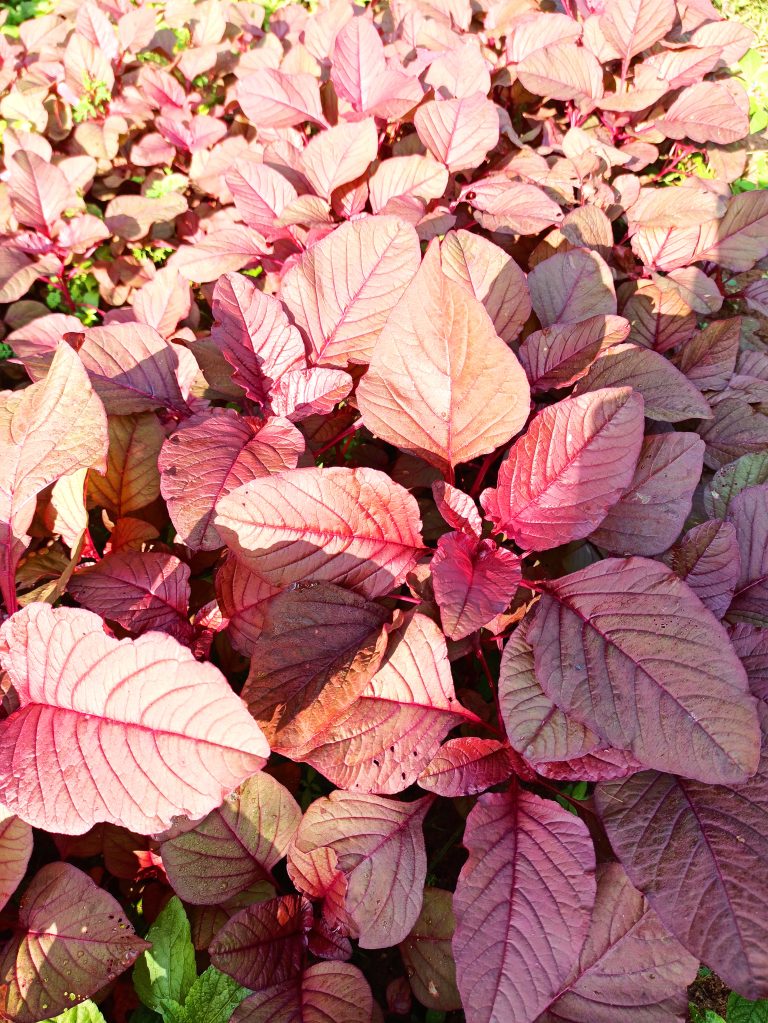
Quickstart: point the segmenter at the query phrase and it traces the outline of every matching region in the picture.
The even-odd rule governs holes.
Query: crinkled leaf
[[[170,1000],[183,1004],[186,996],[196,979],[195,951],[191,939],[190,925],[182,903],[177,897],[173,897],[165,906],[147,932],[147,940],[151,947],[145,951],[134,967],[133,976],[134,987],[141,1000],[148,1008],[161,1012],[166,1001]]]
[[[703,498],[705,510],[711,516],[725,519],[732,499],[747,488],[768,482],[768,451],[744,455],[740,458],[719,468],[710,482],[705,486]]]
[[[439,607],[443,628],[447,637],[454,640],[462,639],[483,626],[508,606],[521,580],[521,562],[518,556],[489,539],[481,540],[459,532],[452,532],[441,536],[430,566],[435,597]]]
[[[493,739],[482,739],[469,736],[449,740],[443,744],[417,779],[420,787],[443,797],[453,797],[476,794],[508,780],[515,770],[516,762],[507,744]]]
[[[451,945],[455,924],[451,892],[439,888],[427,887],[424,892],[424,900],[422,910],[410,934],[400,945],[400,953],[404,963],[412,990],[421,1004],[431,1009],[449,1011],[461,1009],[461,1000],[456,984],[456,972]]]

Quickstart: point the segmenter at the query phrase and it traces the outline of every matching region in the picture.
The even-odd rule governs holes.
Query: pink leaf
[[[342,370],[322,367],[288,369],[270,390],[270,402],[272,410],[277,416],[284,416],[293,422],[297,422],[310,416],[330,413],[337,404],[348,396],[354,385],[352,377]]]
[[[482,521],[473,498],[443,481],[436,481],[432,486],[433,497],[439,512],[446,522],[454,529],[475,537],[479,539],[482,531]]]
[[[602,70],[597,60],[587,49],[569,41],[562,41],[530,53],[517,65],[517,74],[524,87],[535,95],[557,100],[579,100],[599,99],[603,94]]]
[[[282,281],[281,297],[308,339],[311,362],[322,365],[345,367],[348,362],[367,363],[389,314],[398,303],[419,265],[420,253],[417,235],[412,227],[393,217],[368,217],[341,226],[306,252],[297,265],[288,271]]]
[[[749,135],[749,123],[748,116],[749,104],[747,95],[737,82],[730,83],[703,81],[685,88],[663,116],[655,120],[655,126],[670,138],[677,139],[689,138],[698,143],[712,142],[723,145],[735,142]]]
[[[211,332],[212,339],[234,370],[234,380],[244,388],[248,397],[262,405],[268,405],[270,392],[282,375],[294,369],[302,369],[305,364],[304,346],[297,328],[291,325],[281,304],[277,299],[260,291],[254,281],[235,273],[227,273],[220,277],[214,289],[212,307],[215,322]]]
[[[307,940],[306,936],[312,925],[312,905],[300,895],[284,895],[273,899],[247,906],[223,925],[209,948],[212,964],[235,979],[239,983],[256,992],[286,984],[301,975]]]
[[[170,259],[168,266],[176,270],[184,279],[201,283],[217,281],[223,273],[232,272],[258,264],[270,248],[263,238],[253,230],[242,225],[236,225],[209,233],[196,245],[182,245]]]
[[[181,392],[177,373],[179,358],[173,345],[168,342],[152,327],[137,322],[87,328],[84,332],[85,339],[79,350],[80,359],[91,377],[94,389],[111,415],[126,415],[162,407],[186,413],[187,407]]]
[[[192,550],[214,550],[225,545],[213,523],[217,501],[251,480],[294,468],[305,446],[301,434],[286,419],[272,418],[265,421],[239,416],[230,409],[215,409],[210,413],[201,413],[187,420],[165,441],[158,460],[161,477],[161,491],[175,528]]]
[[[451,532],[440,537],[436,552],[431,562],[432,581],[444,631],[447,637],[454,640],[462,639],[474,632],[507,608],[521,580],[521,562],[519,557],[507,549],[499,547],[490,539],[480,540],[459,532]]]
[[[505,342],[510,343],[515,340],[531,312],[531,305],[524,273],[513,259],[501,248],[480,235],[463,230],[448,233],[441,243],[441,265],[445,276],[466,286],[471,293],[482,302],[492,321],[496,332]]]
[[[623,341],[629,332],[630,324],[622,317],[607,315],[599,315],[590,317],[578,323],[558,323],[527,335],[520,347],[518,355],[531,383],[532,391],[539,392],[570,386],[586,374],[590,366],[601,352]]]
[[[33,850],[33,834],[30,825],[0,805],[0,910],[4,907],[26,874],[28,863]]]
[[[419,138],[433,157],[443,163],[451,173],[479,166],[484,160],[489,151],[495,148],[499,139],[499,119],[496,107],[483,92],[477,92],[465,97],[438,101],[432,100],[419,107],[415,115],[414,122]]]
[[[64,1011],[98,991],[130,966],[149,945],[137,936],[118,902],[83,873],[67,863],[49,863],[37,873],[25,891],[19,910],[20,930],[5,948],[0,965],[0,1013],[17,1023],[33,1023]]]
[[[430,760],[448,731],[467,720],[467,716],[455,696],[445,640],[437,626],[423,615],[417,613],[402,630],[394,634],[383,662],[349,709],[315,737],[312,749],[301,758],[326,776],[333,784],[358,792],[390,794],[402,791],[412,784]]]
[[[94,391],[79,359],[68,345],[63,344],[56,352],[45,380],[17,392],[6,392],[2,401],[0,421],[0,590],[9,612],[15,610],[15,571],[17,562],[29,539],[26,535],[34,517],[37,494],[58,479],[86,467],[104,469],[107,446],[107,423],[102,404]]]
[[[285,854],[301,820],[301,811],[290,793],[270,775],[261,772],[247,780],[206,817],[192,828],[163,842],[160,849],[164,868],[176,894],[186,902],[196,905],[219,904],[244,891],[258,881],[271,880],[271,871]]]
[[[50,236],[64,211],[70,207],[78,207],[80,203],[75,192],[63,171],[34,152],[21,149],[16,151],[9,162],[8,191],[14,213],[20,223],[41,231]]]
[[[236,96],[246,116],[258,128],[287,128],[309,121],[325,125],[320,100],[318,81],[314,76],[304,72],[290,74],[269,68],[263,68],[241,78],[236,87]]]
[[[471,737],[463,737],[449,740],[442,745],[418,778],[418,783],[421,788],[447,798],[477,794],[508,780],[515,771],[515,759],[508,745],[497,740]]]
[[[619,864],[607,863],[597,867],[597,893],[589,931],[575,968],[553,1002],[539,1019],[538,1023],[615,1023],[618,999],[625,1018],[669,1020],[681,1019],[688,1010],[687,988],[697,976],[698,961],[675,941],[643,897],[632,885]]]
[[[383,43],[371,20],[364,17],[354,17],[336,34],[331,63],[331,78],[338,96],[348,101],[358,112],[365,112],[375,106],[381,93],[382,80],[387,74]]]
[[[453,941],[458,985],[464,1004],[472,1006],[472,1018],[478,1023],[507,1019],[535,1021],[564,984],[575,964],[587,933],[595,892],[595,861],[591,838],[583,822],[557,805],[516,787],[507,793],[482,795],[467,819],[464,841],[470,855],[459,876],[453,905],[457,923]]]
[[[312,964],[293,984],[273,988],[250,996],[241,1003],[232,1015],[231,1023],[322,1023],[332,1020],[347,1023],[370,1023],[374,1003],[368,984],[363,975],[356,967],[346,963],[328,962]]]
[[[525,435],[515,443],[500,469],[497,488],[484,491],[481,502],[496,531],[503,532],[524,548],[545,550],[588,535],[598,525],[632,480],[642,443],[643,425],[643,400],[628,388],[608,388],[598,392],[566,399],[546,408],[534,418]]]
[[[0,746],[4,768],[0,774],[0,792],[6,805],[33,825],[64,834],[82,834],[98,821],[111,821],[142,834],[166,828],[175,814],[197,817],[210,811],[234,787],[261,767],[269,754],[266,739],[216,667],[198,662],[187,649],[168,636],[155,633],[120,642],[104,634],[101,618],[87,611],[32,604],[15,614],[0,630],[0,658],[18,694],[20,706],[3,724]],[[77,770],[77,785],[71,784],[71,771]]]
[[[593,543],[610,553],[626,555],[636,554],[651,555],[662,553],[676,540],[691,509],[692,497],[703,468],[704,445],[695,433],[672,433],[645,437],[632,481],[590,538]]]
[[[223,615],[228,621],[228,634],[234,648],[248,657],[262,629],[267,601],[279,591],[279,587],[268,582],[230,555],[216,573],[215,579],[217,600]]]
[[[741,328],[741,317],[735,317],[724,320],[714,321],[695,333],[693,337],[685,343],[682,349],[675,357],[676,366],[702,391],[724,391],[734,371],[739,348]]]
[[[747,673],[751,692],[763,702],[768,702],[768,632],[758,627],[744,623],[739,623],[733,627],[730,634],[732,643]]]
[[[749,488],[734,497],[728,507],[728,519],[735,525],[737,542],[740,552],[741,567],[733,598],[728,612],[729,620],[749,622],[764,627],[768,624],[768,484]]]
[[[372,357],[370,367],[357,389],[357,400],[365,425],[377,436],[407,452],[418,455],[444,472],[504,444],[521,429],[529,412],[529,389],[524,373],[512,351],[500,340],[484,307],[461,286],[448,279],[440,269],[438,245],[434,242],[414,279],[387,322]]]
[[[135,635],[152,630],[168,633],[187,645],[192,637],[192,628],[189,621],[190,568],[174,556],[158,552],[139,553],[134,550],[122,553],[112,554],[73,575],[67,588],[81,606],[121,625]]]
[[[303,819],[295,843],[302,853],[326,848],[336,855],[339,869],[347,878],[346,909],[358,929],[360,948],[383,948],[401,942],[411,930],[421,910],[427,863],[421,824],[433,799],[428,797],[412,802],[401,802],[379,796],[347,793],[337,790],[311,804]]]
[[[619,52],[626,63],[633,57],[662,40],[672,29],[676,16],[674,0],[614,0],[606,6],[606,13],[600,20],[600,27],[608,42]]]
[[[333,468],[298,469],[246,484],[218,502],[215,526],[237,556],[266,580],[282,587],[301,580],[331,581],[346,586],[370,599],[387,594],[402,582],[422,552],[418,506],[414,498],[383,473],[365,468]]]
[[[302,170],[317,194],[329,199],[333,191],[341,186],[353,181],[363,175],[377,155],[378,141],[374,118],[368,118],[362,121],[342,123],[321,132],[310,139],[303,153]]]
[[[535,185],[511,180],[503,174],[489,176],[466,187],[464,193],[468,199],[471,192],[471,205],[477,212],[477,220],[487,231],[497,231],[503,234],[536,234],[563,220],[563,211],[542,189]]]
[[[597,389],[630,386],[644,399],[645,413],[646,418],[667,422],[678,422],[691,418],[712,419],[712,412],[706,400],[692,383],[663,356],[653,351],[630,344],[618,344],[602,353],[592,365],[586,375],[578,381],[574,390],[574,395],[582,395]]]
[[[642,558],[608,559],[557,580],[547,582],[527,637],[534,649],[536,678],[557,705],[605,738],[610,745],[631,751],[641,764],[714,784],[744,781],[755,772],[759,755],[759,732],[754,699],[748,694],[746,676],[719,622],[686,585],[661,564]]]
[[[664,559],[674,571],[712,612],[719,619],[723,618],[731,603],[740,572],[740,553],[734,523],[711,519],[688,531]]]
[[[371,177],[369,183],[371,207],[374,213],[381,213],[389,201],[394,198],[413,197],[427,203],[444,195],[449,177],[447,169],[440,163],[429,157],[417,154],[391,157],[381,162]]]
[[[277,221],[287,205],[296,200],[297,192],[289,180],[275,169],[265,164],[256,164],[249,160],[241,160],[225,176],[226,183],[233,196],[236,207],[245,224],[254,229],[267,241],[290,236],[290,232],[277,226]]]
[[[528,275],[528,282],[533,308],[543,328],[554,324],[577,323],[596,315],[616,315],[616,300],[611,272],[604,260],[595,252],[580,248],[558,253],[537,264]]]

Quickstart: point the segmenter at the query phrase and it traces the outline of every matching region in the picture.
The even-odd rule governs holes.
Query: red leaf
[[[665,925],[695,957],[716,968],[724,983],[748,999],[764,998],[768,992],[768,971],[765,958],[768,879],[766,807],[768,779],[768,759],[764,751],[756,777],[743,784],[713,786],[654,772],[644,772],[622,782],[602,783],[596,790],[597,807],[612,844],[633,883],[640,888]],[[686,883],[681,885],[680,862],[684,862]],[[760,715],[766,728],[765,708]]]
[[[136,935],[121,906],[111,895],[97,887],[87,875],[67,863],[51,863],[42,868],[27,887],[19,908],[20,931],[5,948],[0,963],[0,1014],[16,1023],[33,1023],[64,1011],[94,994],[130,966],[148,945]]]
[[[441,480],[432,484],[433,496],[438,510],[445,521],[454,529],[479,539],[482,531],[482,521],[473,498]]]
[[[725,389],[734,371],[739,348],[741,321],[740,316],[729,319],[714,321],[698,332],[684,344],[683,348],[675,357],[675,362],[682,373],[702,391],[721,391]]]
[[[380,664],[386,645],[385,624],[389,616],[385,609],[348,590],[328,583],[300,583],[284,591],[271,600],[265,611],[262,634],[253,647],[251,669],[242,695],[254,717],[261,723],[273,747],[286,756],[297,757],[321,742],[320,734],[350,708]]]
[[[304,853],[323,848],[335,853],[339,869],[347,878],[346,909],[359,931],[360,948],[385,948],[402,941],[412,929],[421,909],[427,864],[422,829],[423,819],[432,801],[431,796],[412,802],[401,802],[379,796],[347,793],[337,790],[311,804],[304,817],[296,839],[297,849]]]
[[[618,344],[602,353],[576,385],[573,394],[578,395],[601,388],[631,386],[644,400],[645,417],[665,422],[678,422],[691,418],[712,419],[712,412],[707,402],[696,387],[691,383],[663,355],[631,344]]]
[[[371,469],[333,468],[296,469],[276,476],[252,481],[224,498],[218,503],[215,526],[236,555],[265,580],[281,587],[302,580],[328,581],[344,585],[370,599],[385,595],[402,582],[422,552],[418,506],[414,498],[384,474]]]
[[[420,255],[417,235],[412,227],[393,217],[367,217],[361,220],[342,225],[307,251],[298,263],[288,271],[282,281],[281,296],[295,320],[307,337],[311,363],[344,367],[349,363],[368,363],[390,311],[397,305],[418,267]]]
[[[577,323],[596,315],[616,315],[616,299],[611,272],[604,260],[595,252],[579,248],[556,254],[535,265],[527,277],[533,308],[543,328],[553,324]]]
[[[669,138],[678,139],[688,138],[700,143],[712,142],[722,145],[730,144],[746,137],[749,133],[749,102],[746,92],[737,82],[719,82],[701,81],[684,89],[662,117],[655,120],[655,126]]]
[[[299,895],[286,895],[247,906],[224,924],[209,947],[212,964],[244,986],[256,992],[282,985],[301,975],[308,935],[312,922],[312,911],[310,903]]]
[[[147,552],[128,551],[110,555],[74,574],[67,588],[81,606],[123,626],[135,635],[152,630],[166,632],[188,646],[192,636],[192,627],[189,621],[190,577],[189,567],[175,557],[161,552]]]
[[[748,622],[765,627],[768,623],[768,485],[747,488],[733,498],[728,507],[728,518],[735,526],[741,566],[733,598],[727,614],[730,620]]]
[[[703,468],[704,445],[695,433],[673,433],[649,436],[644,439],[633,478],[630,484],[589,539],[609,553],[628,555],[637,554],[650,555],[662,553],[676,540],[691,509],[692,497]]]
[[[82,206],[76,194],[62,169],[48,162],[35,152],[19,149],[10,157],[8,169],[8,192],[15,215],[20,223],[41,231],[50,236],[64,211],[70,207]]]
[[[497,488],[483,491],[481,502],[495,529],[506,534],[522,547],[543,550],[586,536],[598,525],[632,480],[642,442],[643,422],[643,401],[628,388],[609,388],[598,392],[566,399],[545,409],[534,419],[525,435],[515,443],[500,469]]]
[[[621,316],[597,315],[577,323],[555,324],[527,335],[520,347],[518,355],[535,393],[570,386],[585,375],[591,365],[601,352],[623,341],[629,332],[630,324]]]
[[[535,1021],[568,979],[587,933],[595,894],[595,862],[591,839],[583,822],[554,803],[517,788],[508,792],[482,795],[468,817],[464,840],[470,855],[459,876],[453,905],[457,923],[453,943],[458,984],[464,1005],[472,1005],[472,1018],[479,1023],[503,1019]]]
[[[455,698],[445,639],[436,625],[425,616],[417,613],[404,628],[393,635],[384,660],[352,705],[323,731],[317,734],[302,759],[317,769],[336,785],[358,792],[390,794],[402,791],[412,784],[430,760],[448,731],[474,717],[464,710]]]
[[[697,976],[698,961],[673,939],[641,894],[633,887],[619,864],[607,863],[597,867],[597,893],[589,931],[576,967],[567,982],[537,1023],[614,1023],[617,1010],[617,994],[620,990],[620,1010],[627,1018],[668,1020],[681,1019],[688,1010],[687,988]]]
[[[445,634],[452,640],[463,639],[487,623],[508,606],[521,580],[521,562],[519,557],[507,549],[499,547],[490,539],[480,540],[459,532],[451,532],[440,537],[436,552],[431,562],[432,581]]]
[[[747,679],[721,625],[685,584],[660,564],[643,558],[608,559],[558,580],[548,581],[527,636],[535,653],[535,675],[545,692],[562,708],[618,748],[631,751],[641,764],[713,784],[743,781],[754,773],[759,755],[759,733],[754,699],[748,694]]]
[[[497,740],[471,737],[450,739],[442,745],[418,778],[419,787],[440,796],[450,798],[477,794],[509,779],[516,770],[516,761],[508,745]]]
[[[602,70],[597,60],[587,49],[569,41],[561,41],[529,53],[517,66],[518,77],[525,88],[536,95],[558,100],[579,100],[598,99],[603,95],[603,81]]]
[[[262,68],[240,79],[236,91],[237,99],[249,120],[258,128],[288,128],[306,121],[326,124],[322,113],[317,79],[312,75],[302,72],[290,74],[269,68]]]
[[[188,419],[165,441],[158,460],[161,477],[161,491],[175,528],[191,550],[214,550],[224,545],[213,521],[218,501],[244,483],[295,467],[304,447],[303,437],[286,419],[274,418],[265,421],[239,416],[230,409],[215,409],[210,413],[201,413]]]
[[[329,200],[336,189],[355,180],[364,174],[377,155],[378,142],[375,122],[372,117],[361,121],[341,123],[317,134],[311,138],[303,153],[302,170],[317,194]]]
[[[346,963],[329,962],[313,964],[291,985],[276,987],[248,997],[238,1006],[231,1018],[232,1023],[324,1023],[330,1020],[348,1023],[370,1023],[374,1005],[369,986],[363,975],[356,967]]]
[[[438,246],[434,242],[415,277],[389,318],[373,354],[368,371],[358,387],[357,400],[365,425],[377,436],[407,452],[418,455],[447,474],[456,465],[486,453],[505,443],[521,429],[529,412],[529,387],[516,356],[499,338],[482,304],[440,271]]]
[[[600,27],[608,42],[619,52],[626,63],[633,57],[664,39],[674,25],[676,14],[674,0],[613,0],[612,4],[604,6],[606,13],[600,20]]]
[[[120,642],[104,634],[101,618],[87,611],[32,603],[8,620],[0,631],[0,660],[10,676],[21,705],[4,723],[0,737],[0,796],[8,807],[35,826],[66,834],[82,834],[99,821],[114,822],[142,834],[166,828],[175,814],[198,817],[210,811],[234,787],[261,767],[270,752],[262,733],[216,667],[197,662],[189,651],[170,637],[155,633]],[[71,771],[77,770],[77,785],[71,783]]]
[[[731,603],[740,572],[740,554],[733,523],[711,519],[688,531],[671,550],[665,560],[680,578],[684,580],[706,607],[710,609],[718,619],[722,619]]]

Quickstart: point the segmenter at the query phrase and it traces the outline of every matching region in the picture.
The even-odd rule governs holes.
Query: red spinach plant
[[[745,998],[768,996],[768,766],[760,742],[768,723],[768,289],[768,192],[730,193],[761,138],[749,134],[747,93],[726,70],[751,46],[751,33],[701,0],[395,0],[362,8],[345,1],[266,12],[255,3],[68,1],[0,36],[4,166],[0,186],[0,292],[6,328],[0,420],[0,678],[0,886],[6,942],[0,956],[0,1017],[20,1023],[49,1019],[187,1023],[368,1023],[388,1017],[529,1023],[656,1023],[682,1019],[700,960]]]

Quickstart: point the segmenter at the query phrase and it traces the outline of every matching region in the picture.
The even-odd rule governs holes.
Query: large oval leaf
[[[215,526],[237,556],[264,579],[282,587],[300,580],[327,581],[345,585],[370,599],[387,594],[403,581],[422,551],[418,505],[412,496],[382,472],[366,468],[356,469],[338,467],[297,469],[272,478],[258,479],[234,491],[218,503]]]
[[[323,848],[335,854],[338,868],[347,878],[346,909],[359,931],[359,940],[361,948],[384,948],[400,942],[407,936],[419,915],[426,872],[426,858],[422,822],[433,798],[428,797],[412,802],[400,802],[374,795],[355,794],[338,790],[311,804],[304,817],[295,840],[298,850],[306,854]]]
[[[470,855],[459,876],[454,899],[456,929],[453,940],[457,979],[469,1023],[493,1023],[503,1020],[532,1023],[562,987],[577,959],[588,929],[595,892],[595,858],[591,840],[584,822],[552,802],[515,787],[509,792],[482,795],[468,817],[464,840]]]
[[[481,502],[496,530],[509,536],[523,548],[545,550],[586,536],[598,525],[632,480],[643,439],[643,401],[629,388],[609,388],[590,395],[567,399],[546,408],[533,420],[525,435],[516,442],[500,468],[497,487],[483,492]]]
[[[768,937],[768,755],[765,746],[757,775],[743,785],[714,786],[647,771],[621,782],[604,782],[596,788],[596,803],[613,847],[635,885],[641,889],[666,926],[688,950],[716,970],[725,983],[749,999],[768,997],[768,963],[764,954]],[[768,723],[765,710],[761,712],[764,729]]]
[[[438,245],[434,242],[414,279],[389,318],[373,354],[368,371],[358,387],[357,400],[365,425],[377,436],[407,452],[418,455],[447,474],[458,464],[494,450],[515,435],[526,422],[530,404],[530,391],[525,374],[513,352],[498,336],[482,303],[441,271]]]
[[[139,639],[118,641],[104,633],[102,619],[88,611],[30,603],[0,628],[0,662],[10,675],[21,705],[0,727],[0,799],[32,825],[63,834],[82,834],[99,821],[115,822],[141,834],[166,829],[174,815],[202,816],[220,803],[224,796],[263,765],[270,752],[263,734],[217,668],[196,661],[191,652],[169,636],[151,632]]]
[[[630,750],[641,764],[714,784],[744,781],[756,771],[759,757],[759,732],[755,700],[749,693],[745,672],[722,625],[682,581],[657,562],[641,558],[604,560],[565,577],[541,584],[544,591],[527,636],[534,649],[536,678],[555,703],[618,748]]]
[[[4,949],[0,965],[0,1017],[19,1023],[33,1023],[54,1016],[98,991],[130,966],[148,945],[136,935],[117,901],[93,882],[90,877],[66,863],[51,863],[41,869],[26,889],[19,908],[19,931]]]
[[[198,905],[221,904],[257,882],[271,879],[271,870],[285,854],[301,820],[301,813],[297,803],[286,789],[270,775],[260,772],[245,782],[193,828],[171,838],[161,844],[163,865],[176,894],[186,902]]]
[[[373,1000],[369,986],[360,970],[348,963],[327,962],[313,964],[292,984],[272,988],[249,997],[238,1006],[231,1018],[231,1023],[335,1023],[370,1023],[373,1009]]]

